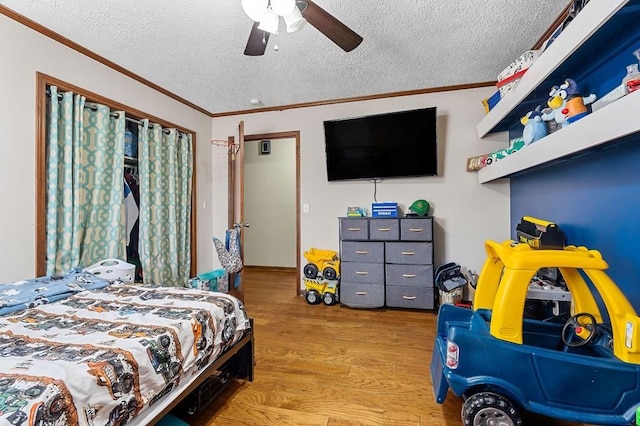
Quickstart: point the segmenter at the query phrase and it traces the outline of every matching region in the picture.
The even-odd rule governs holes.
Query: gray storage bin
[[[399,220],[397,219],[387,218],[389,219],[369,219],[369,240],[399,240],[400,233],[399,228]]]
[[[388,263],[415,264],[432,264],[432,242],[417,242],[413,243],[401,242],[385,242],[385,261]]]
[[[340,239],[345,240],[345,239],[360,240],[368,240],[368,218],[339,218],[340,228]]]
[[[346,282],[341,281],[340,288],[340,303],[347,306],[355,308],[374,308],[383,307],[385,302],[385,288],[384,284],[377,284],[373,285],[369,284],[362,284]]]
[[[407,308],[422,309],[433,309],[434,305],[433,288],[412,286],[388,286],[386,288],[386,305],[389,307]]]
[[[384,263],[384,242],[343,241],[341,246],[340,257],[343,266],[345,262],[368,262],[372,263],[377,262]]]
[[[386,264],[385,281],[387,285],[425,286],[433,287],[433,266],[431,265],[390,264]]]
[[[430,218],[403,218],[400,222],[400,240],[417,241],[432,241],[433,238],[432,233],[432,222],[433,218],[429,217]]]
[[[380,263],[352,262],[343,262],[341,265],[341,281],[361,283],[384,283],[384,264]]]

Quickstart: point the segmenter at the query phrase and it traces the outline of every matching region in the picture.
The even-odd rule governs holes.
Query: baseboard
[[[293,267],[288,267],[266,266],[256,266],[244,265],[244,268],[251,271],[262,272],[286,272],[295,273],[297,268]]]

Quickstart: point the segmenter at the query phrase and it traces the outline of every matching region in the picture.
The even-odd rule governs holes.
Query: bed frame
[[[157,406],[162,405],[162,411],[153,410],[134,419],[134,424],[147,425],[153,425],[159,421],[172,410],[185,400],[211,377],[219,376],[220,371],[224,370],[224,376],[223,381],[226,382],[231,379],[247,380],[252,382],[254,377],[255,351],[254,347],[253,326],[253,319],[250,319],[251,327],[237,343],[219,356],[215,361],[204,370],[179,394],[175,395],[171,392],[157,402]],[[173,397],[173,400],[164,400],[168,397]]]

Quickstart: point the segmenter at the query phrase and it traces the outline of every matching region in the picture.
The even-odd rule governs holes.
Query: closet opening
[[[151,130],[155,124],[162,129],[163,137],[170,134],[177,138],[188,138],[190,151],[182,156],[189,159],[190,174],[187,187],[190,192],[185,192],[187,202],[182,204],[187,211],[181,217],[187,217],[186,229],[178,227],[177,235],[191,235],[184,242],[189,254],[189,262],[185,265],[189,276],[195,276],[197,269],[196,261],[197,257],[196,210],[195,150],[196,138],[195,132],[75,86],[42,73],[37,73],[36,150],[36,276],[47,276],[47,157],[48,153],[47,140],[47,103],[51,93],[47,93],[50,86],[55,86],[59,92],[68,92],[85,97],[84,108],[97,109],[99,105],[109,107],[111,116],[124,112],[124,154],[122,174],[124,178],[124,202],[126,209],[127,230],[126,257],[120,259],[136,265],[136,280],[141,282],[143,273],[139,257],[139,221],[135,215],[140,206],[140,172],[142,167],[151,168],[156,167],[158,161],[147,153],[144,165],[139,164],[139,153],[137,149],[138,132],[143,124]]]

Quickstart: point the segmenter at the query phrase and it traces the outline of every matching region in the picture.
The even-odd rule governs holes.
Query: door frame
[[[242,151],[246,142],[252,141],[286,139],[295,139],[295,163],[296,185],[296,277],[300,277],[301,265],[300,248],[301,244],[300,203],[300,130],[255,134],[244,134],[244,127],[241,123],[240,136],[240,155],[235,158],[242,159],[242,164],[235,169],[239,174],[231,179],[235,180],[234,185],[239,185],[239,196],[240,218],[244,219],[244,156]],[[297,279],[295,280],[296,290],[296,295],[301,296],[303,292]],[[233,216],[232,207],[230,204],[229,209],[229,224],[233,225]],[[230,170],[233,166],[230,153],[228,166],[229,165]],[[234,138],[230,136],[229,140],[232,145]],[[231,198],[231,192],[233,189],[230,184],[229,190]],[[241,241],[244,241],[241,235]]]

